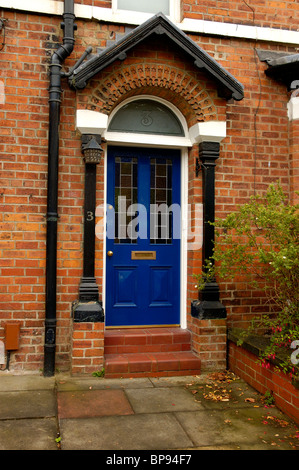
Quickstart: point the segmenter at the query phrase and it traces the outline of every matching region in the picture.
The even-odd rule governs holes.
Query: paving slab
[[[275,409],[268,412],[263,408],[251,408],[222,410],[208,410],[193,412],[180,412],[176,413],[177,419],[188,434],[194,443],[195,447],[214,447],[222,445],[241,450],[276,450],[290,450],[293,448],[289,441],[295,441],[296,428],[290,422],[286,423],[282,414]]]
[[[71,377],[66,374],[57,374],[57,391],[85,390],[115,389],[136,388],[150,388],[155,387],[149,378],[119,379],[110,379],[99,377]]]
[[[26,419],[0,420],[0,450],[50,450],[52,451],[57,450],[57,444],[55,440],[57,436],[57,427],[56,418],[41,418],[37,419]]]
[[[113,390],[90,390],[82,391],[58,392],[57,397],[59,418],[78,418],[103,416],[126,415],[134,413],[124,393],[125,391],[112,389]]]
[[[9,392],[15,391],[44,390],[53,390],[55,386],[56,378],[54,377],[45,377],[38,375],[6,375],[3,371],[0,375],[0,392],[10,391]]]
[[[204,407],[210,409],[224,409],[234,407],[232,408],[242,407],[263,406],[262,395],[243,381],[238,380],[230,383],[212,383],[197,384],[191,383],[185,387],[193,394],[195,400]]]
[[[13,419],[36,418],[56,417],[56,402],[55,397],[52,391],[47,390],[36,391],[33,390],[27,391],[0,392],[0,419]]]
[[[169,388],[137,389],[127,389],[125,392],[135,413],[162,413],[186,410],[191,410],[195,411],[202,408],[201,404],[195,401],[193,396],[188,391],[181,387],[171,387]]]
[[[169,387],[186,386],[193,386],[205,384],[210,381],[207,373],[203,373],[200,375],[187,376],[183,376],[155,377],[151,377],[150,380],[153,386],[157,388]]]
[[[62,440],[61,446],[62,450],[150,450],[177,449],[181,446],[187,448],[195,446],[174,415],[167,413],[153,413],[151,414],[146,414],[123,416],[117,416],[87,419],[67,419],[61,420],[60,425]]]

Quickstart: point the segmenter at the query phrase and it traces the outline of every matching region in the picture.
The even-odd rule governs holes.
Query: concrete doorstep
[[[131,451],[131,455],[137,455],[141,452],[143,465],[156,463],[150,460],[152,455],[162,455],[160,464],[168,462],[163,457],[166,451],[172,455],[189,455],[194,459],[198,450],[299,450],[299,432],[297,426],[274,406],[267,406],[261,395],[231,373],[218,373],[184,377],[126,379],[109,379],[94,377],[75,378],[65,374],[58,374],[52,378],[24,375],[18,376],[0,372],[0,450],[101,450],[106,464],[118,464],[115,459],[122,458],[121,451]],[[137,460],[129,463],[137,465]],[[183,460],[179,464],[188,464]],[[145,458],[142,452],[147,451]]]

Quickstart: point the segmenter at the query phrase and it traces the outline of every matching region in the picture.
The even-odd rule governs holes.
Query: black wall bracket
[[[201,142],[199,145],[199,157],[196,162],[196,177],[201,169],[203,182],[203,243],[202,250],[203,270],[205,265],[205,261],[210,259],[213,253],[215,234],[214,226],[210,224],[215,221],[215,174],[216,160],[219,158],[220,146],[219,142]],[[219,287],[215,279],[206,283],[203,290],[199,292],[198,300],[191,302],[191,315],[199,319],[226,318],[226,309],[220,301]]]
[[[76,322],[104,322],[104,312],[102,307],[102,303],[99,299],[99,291],[95,276],[95,220],[96,198],[96,165],[100,162],[103,151],[101,147],[101,140],[100,136],[94,135],[82,135],[82,152],[84,157],[85,167],[85,191],[84,214],[84,240],[83,249],[84,253],[83,264],[83,274],[79,288],[79,300],[73,304],[73,320]]]

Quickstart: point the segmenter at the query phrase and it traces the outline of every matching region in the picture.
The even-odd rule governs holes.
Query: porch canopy
[[[144,23],[125,35],[113,45],[94,55],[73,71],[69,78],[69,83],[72,89],[81,89],[85,88],[89,80],[98,73],[117,60],[125,60],[129,51],[137,45],[154,35],[166,36],[194,62],[195,67],[209,75],[216,83],[219,96],[225,99],[243,100],[244,94],[244,89],[242,84],[238,81],[227,71],[183,32],[177,27],[162,13],[158,13]]]

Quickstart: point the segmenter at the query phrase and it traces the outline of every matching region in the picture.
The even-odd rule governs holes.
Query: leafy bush
[[[196,276],[199,289],[203,289],[206,282],[217,277],[224,280],[231,280],[241,275],[251,286],[264,290],[268,300],[275,304],[275,315],[265,314],[252,323],[251,330],[260,327],[269,334],[270,344],[262,358],[264,367],[269,367],[269,361],[277,358],[277,354],[285,350],[284,359],[279,359],[279,366],[286,372],[293,373],[295,370],[291,360],[290,346],[292,341],[299,339],[299,220],[298,213],[299,205],[291,205],[286,202],[286,198],[280,186],[272,185],[264,197],[259,195],[251,197],[248,203],[243,205],[235,212],[230,214],[223,220],[218,220],[214,223],[217,243],[215,245],[212,257],[207,261],[201,275]]]

